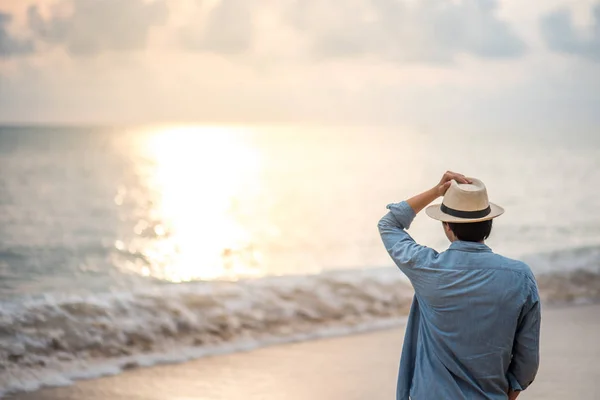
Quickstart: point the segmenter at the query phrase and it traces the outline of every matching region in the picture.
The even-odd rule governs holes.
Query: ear
[[[451,230],[449,224],[446,222],[442,222],[444,230],[447,232],[451,232]]]

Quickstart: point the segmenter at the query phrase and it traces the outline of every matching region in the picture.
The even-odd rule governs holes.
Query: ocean
[[[545,304],[597,301],[600,297],[600,136],[594,133],[502,132],[492,130],[432,132],[425,128],[262,126],[165,126],[118,128],[84,127],[0,127],[0,394],[70,383],[74,380],[118,373],[125,369],[253,348],[269,344],[376,329],[398,324],[407,313],[413,293],[406,279],[392,264],[379,239],[376,225],[388,205],[432,187],[448,169],[484,180],[491,200],[507,209],[505,215],[496,220],[488,243],[494,251],[528,262],[535,273]],[[449,246],[439,223],[419,214],[410,231],[417,241],[441,251]]]

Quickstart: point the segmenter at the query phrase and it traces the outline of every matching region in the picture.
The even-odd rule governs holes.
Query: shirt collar
[[[482,243],[463,241],[458,240],[451,243],[448,250],[454,250],[470,252],[492,252],[492,249],[486,245]]]

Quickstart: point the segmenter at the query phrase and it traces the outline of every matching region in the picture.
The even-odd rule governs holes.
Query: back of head
[[[485,240],[490,236],[492,228],[493,220],[489,219],[484,221],[469,223],[459,223],[447,222],[450,229],[454,234],[458,240],[472,242],[481,242]]]

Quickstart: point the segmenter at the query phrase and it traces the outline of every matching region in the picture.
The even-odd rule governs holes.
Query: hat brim
[[[489,220],[498,217],[504,213],[504,209],[496,204],[490,202],[489,204],[491,211],[487,216],[473,219],[456,217],[445,213],[441,211],[441,204],[431,205],[425,210],[427,215],[432,218],[436,220],[444,222],[459,223],[468,223],[479,222]]]

